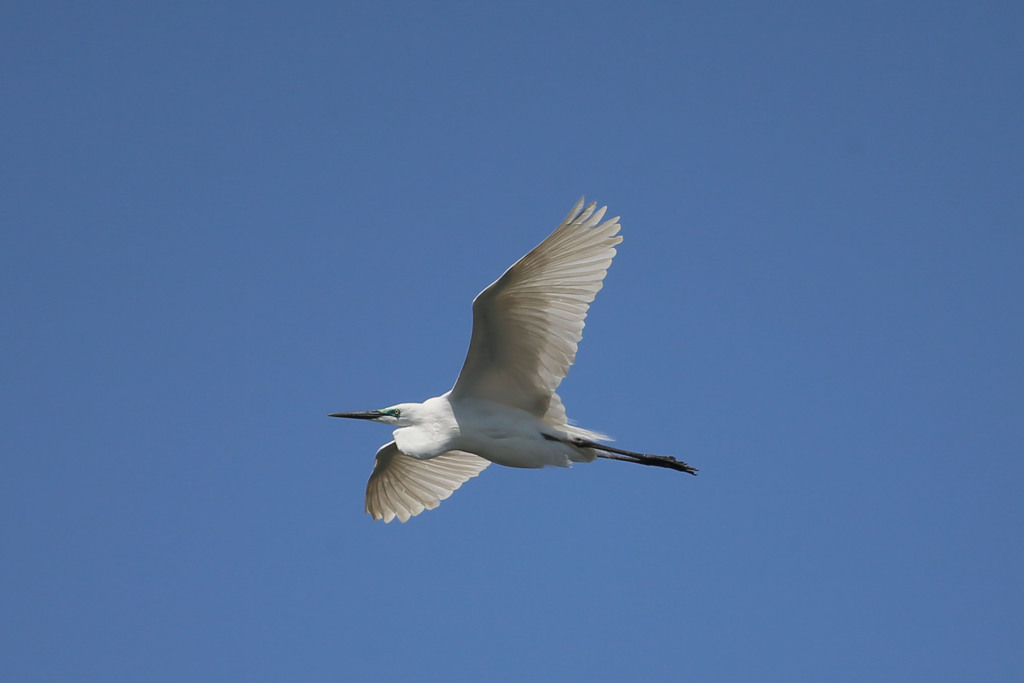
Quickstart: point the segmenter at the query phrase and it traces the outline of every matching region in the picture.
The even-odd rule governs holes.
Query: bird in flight
[[[404,522],[427,509],[433,509],[469,479],[475,477],[492,462],[509,467],[535,468],[593,461],[598,457],[667,468],[696,475],[696,468],[674,458],[628,451],[601,443],[610,437],[571,425],[556,390],[573,363],[589,306],[601,286],[621,239],[618,217],[602,222],[606,209],[580,199],[556,230],[477,296],[473,303],[473,327],[468,353],[459,377],[450,391],[420,403],[402,403],[378,410],[334,413],[329,416],[370,420],[394,426],[393,440],[379,448],[367,487],[365,509],[376,520]]]

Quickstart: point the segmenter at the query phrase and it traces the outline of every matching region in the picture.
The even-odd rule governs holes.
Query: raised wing
[[[393,440],[381,447],[377,453],[374,468],[367,485],[365,510],[376,520],[391,521],[396,517],[403,523],[427,509],[434,509],[465,482],[478,474],[491,463],[487,460],[466,452],[451,451],[430,460],[420,460],[402,454]]]
[[[617,217],[600,223],[607,207],[595,210],[595,202],[585,207],[582,197],[560,226],[546,239],[476,297],[473,304],[473,330],[467,358],[451,394],[454,399],[475,397],[523,409],[539,417],[547,415],[552,395],[574,361],[589,306],[599,290],[621,239]]]

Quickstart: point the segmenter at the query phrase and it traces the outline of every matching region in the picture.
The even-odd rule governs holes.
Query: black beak
[[[384,414],[378,410],[371,410],[373,411],[350,412],[343,412],[331,414],[328,416],[333,417],[359,419],[367,419],[372,420],[380,417]]]

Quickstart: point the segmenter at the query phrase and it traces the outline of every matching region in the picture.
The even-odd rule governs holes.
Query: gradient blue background
[[[0,308],[2,315],[0,678],[6,681],[300,681],[383,680],[1004,681],[1024,679],[1024,267],[1024,5],[1018,2],[712,3],[113,3],[7,3],[0,12]],[[362,512],[364,484],[386,428],[328,419],[326,414],[425,399],[452,386],[469,340],[471,298],[553,229],[582,193],[621,215],[625,240],[590,316],[577,364],[560,391],[577,423],[613,434],[623,447],[676,455],[702,468],[699,477],[611,462],[541,472],[491,468],[436,509],[404,525],[375,523]]]

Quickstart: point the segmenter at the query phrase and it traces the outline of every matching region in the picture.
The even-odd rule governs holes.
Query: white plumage
[[[582,197],[555,231],[477,296],[473,303],[473,332],[465,363],[452,391],[420,403],[403,403],[381,410],[352,413],[336,413],[331,416],[367,419],[394,425],[394,440],[379,449],[367,488],[366,511],[376,519],[405,521],[427,509],[432,509],[493,462],[512,467],[568,466],[573,462],[590,462],[598,456],[696,473],[693,468],[672,458],[631,452],[596,443],[607,436],[571,425],[556,390],[573,363],[589,306],[598,292],[621,239],[618,217],[601,222],[607,207],[596,210],[595,202],[585,207]]]
[[[378,450],[366,494],[366,511],[376,519],[389,522],[396,518],[403,522],[427,509],[434,509],[455,490],[469,479],[478,475],[491,462],[473,454],[457,451],[450,451],[433,459],[419,460],[401,453],[392,440]]]
[[[574,361],[589,306],[599,290],[620,242],[618,217],[600,224],[607,207],[596,210],[594,202],[581,211],[584,201],[582,197],[559,227],[538,246],[522,258],[475,298],[473,305],[473,331],[466,361],[451,394],[454,399],[471,397],[490,400],[543,416],[551,403],[553,394]],[[555,418],[565,421],[564,410]]]

